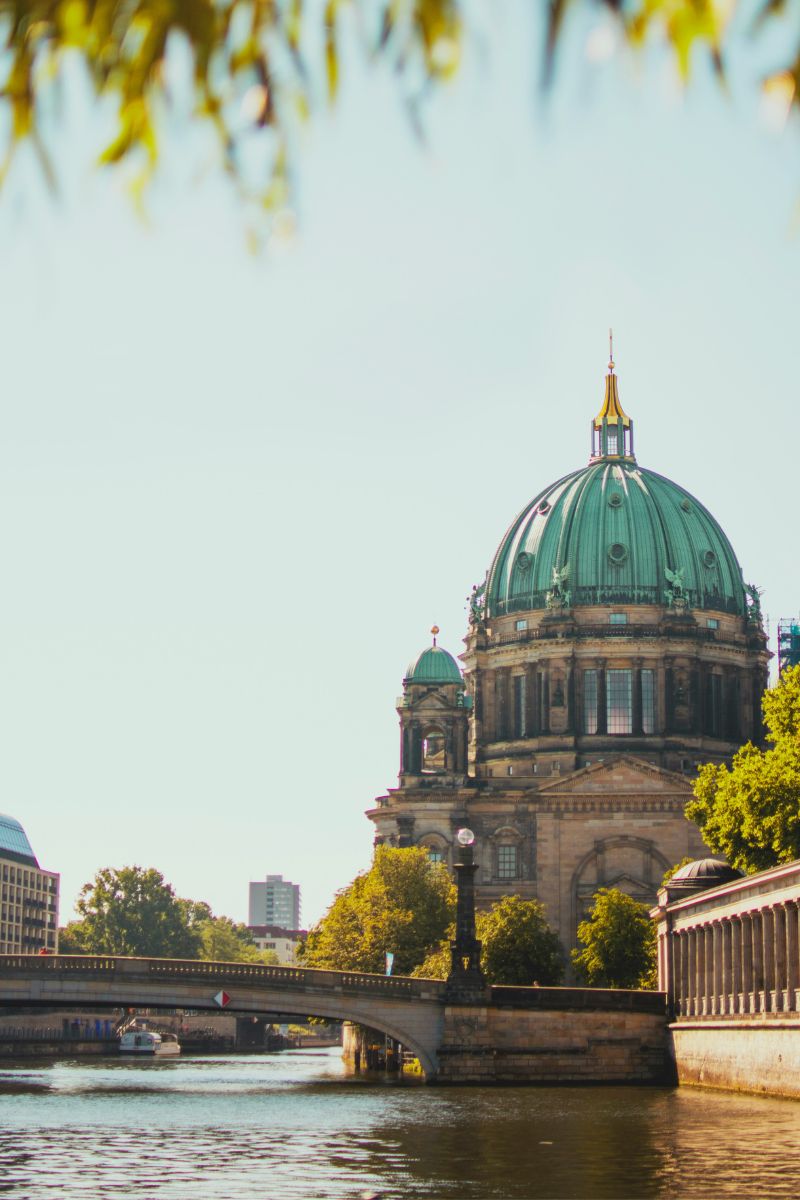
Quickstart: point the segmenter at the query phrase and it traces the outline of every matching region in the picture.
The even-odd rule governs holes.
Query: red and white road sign
[[[230,995],[222,989],[213,998],[214,1002],[221,1008],[225,1008],[230,1003],[231,999]]]

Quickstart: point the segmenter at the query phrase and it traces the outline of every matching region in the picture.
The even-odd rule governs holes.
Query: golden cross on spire
[[[613,332],[612,328],[609,328],[609,372],[613,373],[614,368],[613,351]]]

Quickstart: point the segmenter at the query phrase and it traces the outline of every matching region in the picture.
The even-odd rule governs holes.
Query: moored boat
[[[158,1033],[154,1031],[137,1029],[132,1029],[123,1033],[120,1038],[119,1049],[120,1053],[150,1056],[172,1056],[180,1054],[181,1047],[176,1036],[170,1033]]]

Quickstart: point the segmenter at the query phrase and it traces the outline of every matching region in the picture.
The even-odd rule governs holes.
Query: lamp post
[[[456,835],[459,851],[459,860],[454,865],[457,890],[457,905],[455,939],[451,943],[451,967],[447,982],[447,998],[449,1002],[466,1003],[478,1003],[484,1000],[486,992],[486,982],[480,966],[481,943],[476,939],[475,912],[475,874],[478,866],[474,861],[473,847],[475,839],[474,833],[468,828],[461,828]]]

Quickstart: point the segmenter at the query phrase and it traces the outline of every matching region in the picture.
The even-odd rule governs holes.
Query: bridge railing
[[[75,973],[113,975],[145,975],[152,979],[182,981],[205,979],[219,983],[249,982],[286,990],[329,991],[343,990],[365,992],[402,999],[437,998],[444,992],[445,984],[438,981],[346,971],[325,970],[287,966],[270,966],[248,963],[96,956],[72,956],[0,955],[0,975],[6,971],[41,973]]]

